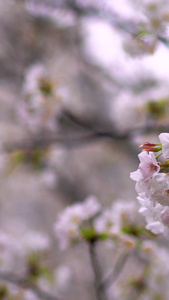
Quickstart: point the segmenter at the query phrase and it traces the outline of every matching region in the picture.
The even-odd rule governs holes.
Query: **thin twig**
[[[42,290],[33,283],[31,282],[26,278],[24,278],[18,275],[11,272],[1,271],[0,272],[0,279],[9,283],[15,284],[16,285],[24,289],[29,289],[33,291],[36,296],[40,297],[43,300],[61,300],[61,298],[56,296],[57,297],[53,296],[45,291]]]
[[[118,260],[113,270],[107,274],[105,278],[103,279],[101,283],[101,287],[107,288],[112,284],[113,284],[120,274],[126,262],[131,254],[132,253],[128,253],[126,254]]]
[[[89,241],[89,251],[91,263],[94,274],[95,280],[94,278],[95,291],[97,300],[106,300],[106,295],[105,290],[103,286],[101,286],[101,282],[102,278],[100,266],[97,258],[96,249],[96,241]]]
[[[3,149],[7,152],[12,152],[16,150],[32,150],[36,148],[44,148],[54,144],[59,144],[69,148],[74,147],[82,146],[91,142],[95,142],[93,141],[98,140],[103,137],[99,135],[94,133],[75,137],[64,137],[55,135],[51,136],[41,137],[39,138],[35,137],[31,139],[22,140],[21,142],[12,143],[4,145]]]

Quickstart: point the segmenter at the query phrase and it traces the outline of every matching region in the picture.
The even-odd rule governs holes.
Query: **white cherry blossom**
[[[89,220],[93,217],[99,212],[101,207],[96,197],[91,195],[91,196],[87,197],[85,201],[81,203],[75,204],[66,208],[63,212],[58,218],[57,222],[55,224],[55,230],[57,238],[58,238],[61,249],[65,249],[73,242],[82,238],[81,229],[83,225],[83,223]]]
[[[56,235],[59,241],[60,247],[61,249],[65,249],[70,245],[71,241],[75,240],[81,237],[80,230],[79,232],[79,227],[83,220],[83,212],[82,205],[80,204],[76,204],[66,208],[64,212],[59,216],[54,228],[56,233]]]
[[[92,196],[88,196],[85,201],[83,205],[83,214],[84,212],[83,218],[87,219],[92,217],[96,215],[100,210],[101,209],[101,205],[100,204],[95,196],[91,195]]]
[[[136,190],[138,193],[139,194],[145,193],[146,197],[148,197],[151,201],[156,202],[158,202],[164,205],[165,205],[169,204],[169,192],[168,194],[169,186],[169,177],[167,174],[163,173],[157,173],[159,174],[154,174],[154,176],[148,180],[146,181],[140,180],[140,181],[136,183]]]
[[[147,198],[146,198],[144,194],[141,195],[143,196],[140,196],[137,198],[141,206],[141,207],[139,210],[140,213],[146,218],[147,224],[146,228],[149,230],[151,230],[154,234],[158,234],[161,233],[167,237],[168,235],[169,237],[169,229],[167,225],[166,227],[165,221],[167,222],[168,215],[168,211],[165,211],[165,207],[162,205],[158,203],[155,204]]]
[[[115,222],[113,217],[113,213],[111,209],[107,210],[104,210],[101,215],[96,218],[94,222],[94,227],[97,233],[101,234],[102,233],[109,233],[113,231],[115,227]]]
[[[160,141],[162,145],[162,150],[163,156],[166,160],[167,159],[169,158],[169,133],[161,133],[159,136]]]

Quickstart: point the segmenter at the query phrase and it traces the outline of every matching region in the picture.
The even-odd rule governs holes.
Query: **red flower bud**
[[[157,144],[146,142],[144,143],[140,146],[138,147],[148,152],[152,151],[153,152],[157,152],[161,150],[161,144]]]

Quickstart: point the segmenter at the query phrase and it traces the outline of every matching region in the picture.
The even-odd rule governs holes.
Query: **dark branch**
[[[79,118],[73,114],[67,111],[63,111],[61,117],[66,118],[68,122],[70,122],[78,127],[79,131],[78,135],[72,134],[72,136],[68,135],[69,136],[60,136],[57,134],[46,136],[38,136],[32,137],[32,139],[28,138],[19,142],[7,143],[4,145],[3,150],[9,153],[18,150],[26,150],[30,151],[38,148],[45,148],[51,145],[55,144],[59,144],[67,148],[80,147],[90,143],[93,143],[105,139],[116,141],[130,141],[135,136],[143,134],[152,133],[156,132],[157,134],[161,132],[169,132],[169,126],[158,126],[152,122],[143,126],[139,128],[134,128],[127,132],[121,133],[114,129],[113,125],[109,131],[102,129],[97,129],[93,123],[88,120],[83,120]]]
[[[74,137],[70,138],[71,137],[66,137],[52,136],[40,138],[35,138],[32,140],[28,139],[23,141],[4,145],[3,150],[7,152],[12,152],[18,150],[33,150],[37,148],[45,148],[56,143],[68,148],[75,147],[83,146],[83,145],[91,143],[104,138],[110,138],[109,134],[103,133],[92,133],[87,135]]]
[[[89,241],[89,251],[91,263],[94,275],[94,279],[95,291],[97,300],[106,300],[106,295],[105,291],[104,286],[101,285],[102,276],[100,266],[97,258],[96,247],[96,242],[94,241]]]
[[[43,137],[34,137],[33,139],[29,139],[23,140],[20,142],[15,142],[8,144],[3,145],[3,150],[10,153],[11,152],[18,150],[33,150],[37,148],[45,148],[51,145],[55,144],[59,144],[65,147],[69,148],[76,147],[80,147],[85,145],[91,143],[105,139],[107,139],[115,141],[130,141],[131,138],[136,135],[141,134],[152,133],[169,132],[169,127],[164,126],[156,127],[152,125],[146,127],[142,127],[137,129],[134,129],[126,133],[120,133],[113,131],[96,131],[96,129],[91,129],[90,133],[77,136],[70,137],[70,136],[66,137],[55,135]]]

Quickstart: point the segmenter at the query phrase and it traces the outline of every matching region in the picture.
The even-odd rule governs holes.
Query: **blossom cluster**
[[[129,274],[129,271],[126,279],[121,277],[110,289],[109,291],[111,298],[113,295],[113,299],[136,299],[137,297],[141,300],[168,299],[169,295],[168,291],[169,269],[167,262],[169,258],[169,254],[168,249],[159,246],[154,242],[149,240],[145,240],[141,244],[138,255],[138,261],[139,267]]]
[[[42,232],[34,231],[28,231],[21,233],[19,232],[14,235],[10,232],[6,232],[5,230],[0,230],[0,272],[6,272],[10,274],[14,274],[16,273],[18,277],[19,274],[31,282],[36,283],[39,288],[45,291],[54,295],[59,291],[60,292],[64,289],[66,284],[70,281],[71,277],[71,270],[67,267],[63,265],[58,266],[55,270],[51,270],[41,261],[48,252],[51,247],[51,242],[48,236]],[[27,289],[22,289],[22,287],[13,285],[14,284],[4,282],[4,284],[2,279],[0,286],[0,294],[5,296],[10,298],[3,298],[4,299],[10,299],[11,295],[17,299],[34,300],[38,300],[39,298],[33,290],[32,292],[29,288]]]
[[[107,291],[110,298],[117,299],[132,299],[139,294],[139,299],[156,300],[157,296],[161,299],[168,299],[169,294],[167,289],[169,274],[169,268],[166,262],[169,258],[169,253],[166,248],[158,246],[153,239],[153,235],[144,228],[145,224],[142,216],[138,214],[138,206],[136,202],[129,202],[122,200],[117,200],[113,202],[110,208],[103,209],[95,196],[89,196],[83,202],[74,204],[68,207],[59,215],[54,228],[56,233],[61,251],[78,242],[84,241],[88,242],[102,240],[109,240],[109,245],[113,246],[113,251],[119,249],[119,253],[123,252],[132,255],[127,264],[131,265],[133,257],[137,262],[137,271],[135,268],[127,271],[127,276],[119,276],[116,281]],[[142,168],[136,171],[132,176],[142,176],[147,179],[149,176],[146,169],[143,175],[140,175]],[[159,174],[159,166],[154,156],[150,153],[150,161],[152,160],[157,170],[157,174]],[[167,150],[163,141],[164,135],[159,137],[163,144],[165,150]],[[150,170],[150,179],[153,175],[152,170]],[[160,145],[153,146],[158,150]],[[144,155],[148,153],[144,151]]]
[[[32,139],[36,138],[38,139],[45,138],[49,139],[48,134],[53,134],[57,131],[58,117],[61,109],[62,101],[61,102],[62,94],[62,87],[58,88],[56,83],[47,72],[44,66],[40,64],[35,64],[28,68],[26,73],[22,91],[23,98],[16,107],[16,113],[19,117],[18,120],[21,124],[27,135],[26,136],[30,142],[30,148],[29,145],[29,141],[27,148],[23,147],[23,149],[13,146],[9,152],[6,151],[6,143],[2,141],[0,144],[0,172],[4,174],[4,175],[9,174],[19,166],[23,164],[28,164],[35,170],[39,170],[39,180],[43,182],[48,188],[55,188],[57,184],[57,175],[58,169],[61,169],[65,155],[65,148],[53,143],[53,145],[44,147],[38,146],[38,144],[32,147]]]
[[[77,24],[77,12],[75,8],[85,14],[85,9],[90,10],[91,8],[91,15],[94,10],[97,17],[103,18],[107,21],[111,20],[116,20],[115,13],[117,11],[120,19],[124,18],[122,11],[120,5],[124,5],[124,11],[126,8],[126,14],[129,19],[134,19],[135,23],[129,20],[126,27],[126,20],[124,19],[124,25],[122,21],[121,27],[124,27],[124,31],[129,31],[129,36],[125,37],[123,43],[124,49],[129,55],[135,56],[154,53],[157,47],[160,34],[163,40],[169,36],[167,30],[169,19],[169,7],[168,2],[164,0],[162,1],[151,0],[147,1],[138,1],[128,0],[122,1],[122,4],[114,3],[109,0],[88,0],[84,1],[80,0],[75,0],[72,2],[68,0],[62,1],[57,1],[49,0],[51,1],[42,0],[44,1],[26,0],[26,9],[34,16],[42,16],[50,19],[57,23],[58,26],[67,27]],[[128,30],[125,28],[128,27]]]
[[[55,230],[59,243],[61,249],[65,249],[72,243],[83,238],[83,223],[84,223],[88,220],[90,220],[100,211],[101,207],[99,203],[98,202],[96,197],[91,195],[82,203],[73,204],[72,206],[66,208],[63,213],[60,214],[56,223],[55,224]],[[89,226],[89,230],[91,229]]]
[[[130,55],[135,56],[147,54],[153,54],[157,47],[159,40],[160,35],[165,38],[163,41],[167,40],[168,36],[168,32],[169,12],[169,8],[168,1],[155,1],[157,0],[135,1],[131,0],[130,2],[132,2],[134,7],[139,11],[138,26],[138,30],[128,38],[124,42],[124,48]]]
[[[169,157],[169,133],[161,133],[159,136],[160,144],[154,144],[146,142],[140,147],[144,150],[138,155],[140,162],[139,167],[136,171],[131,173],[130,176],[136,183],[136,190],[138,193],[138,200],[141,206],[140,213],[145,216],[147,223],[146,228],[150,230],[155,234],[162,233],[167,237],[169,236],[169,175],[168,177],[169,163],[168,159]],[[159,161],[159,157],[163,157],[161,161]],[[154,153],[158,153],[156,157]]]
[[[112,101],[112,108],[110,111],[112,120],[115,127],[118,131],[123,132],[127,132],[133,130],[133,123],[135,128],[144,128],[148,124],[154,124],[155,126],[168,125],[169,101],[169,96],[168,91],[166,86],[161,87],[163,88],[157,89],[158,88],[152,89],[147,90],[149,91],[144,91],[140,94],[136,95],[131,91],[120,92]]]
[[[132,202],[127,203],[127,202],[120,200],[115,201],[109,209],[103,209],[95,196],[88,196],[84,202],[74,204],[68,207],[59,215],[57,220],[55,224],[55,230],[59,243],[60,249],[67,249],[68,247],[76,242],[84,240],[89,241],[100,240],[105,240],[109,239],[116,244],[120,244],[127,248],[132,248],[136,246],[137,242],[137,237],[140,237],[144,230],[145,225],[142,219],[143,218],[139,218],[137,213],[138,209],[136,203]]]

